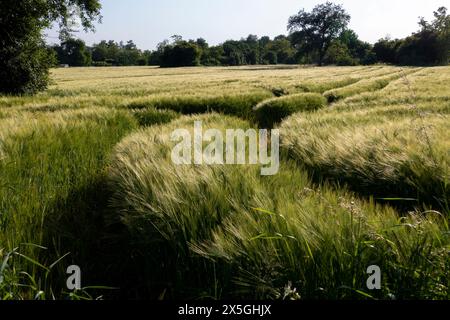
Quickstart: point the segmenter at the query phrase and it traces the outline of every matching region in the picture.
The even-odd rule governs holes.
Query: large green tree
[[[54,22],[58,23],[64,36],[70,33],[74,23],[74,17],[79,17],[82,27],[87,30],[93,28],[92,22],[99,17],[101,5],[98,0],[0,0],[0,93],[19,94],[32,94],[47,87],[49,70],[52,60],[45,46],[42,33],[44,29],[50,27]]]
[[[160,63],[160,67],[175,67],[192,66],[196,66],[200,64],[200,60],[201,52],[199,48],[196,43],[192,41],[190,42],[183,40],[181,36],[175,34],[172,38],[173,42],[171,43],[165,41],[159,44],[159,50],[161,50]]]
[[[341,5],[337,5],[327,1],[326,3],[318,5],[309,13],[302,9],[295,15],[290,17],[288,23],[288,29],[291,33],[296,33],[295,40],[299,49],[311,54],[313,50],[318,54],[318,64],[322,65],[326,52],[332,43],[347,27],[350,20],[350,16]]]
[[[59,62],[61,64],[67,64],[71,66],[86,66],[90,65],[92,60],[90,52],[87,49],[85,42],[81,39],[77,39],[69,38],[61,43],[61,46],[56,47],[55,49],[57,53]]]

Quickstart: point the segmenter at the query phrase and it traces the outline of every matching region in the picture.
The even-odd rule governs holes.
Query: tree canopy
[[[316,5],[311,12],[306,12],[304,9],[300,10],[298,14],[290,17],[288,23],[288,29],[291,33],[295,32],[297,33],[295,37],[298,46],[305,51],[309,53],[313,52],[317,52],[319,65],[322,65],[325,55],[333,40],[337,38],[347,27],[350,20],[350,16],[341,5],[337,5],[327,1],[325,4]]]
[[[61,28],[62,34],[66,36],[72,31],[74,24],[74,16],[78,17],[83,28],[87,30],[93,28],[92,21],[99,17],[101,7],[98,0],[23,0],[19,1],[13,0],[1,0],[0,5],[0,29],[2,33],[0,40],[0,92],[17,94],[32,93],[46,88],[48,81],[48,71],[53,62],[42,38],[42,30],[56,21]]]

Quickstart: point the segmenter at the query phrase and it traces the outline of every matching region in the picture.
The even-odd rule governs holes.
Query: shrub
[[[39,35],[31,35],[24,40],[16,47],[0,47],[0,92],[14,94],[33,94],[46,88],[49,80],[49,68],[54,65],[55,61],[54,57],[51,53],[45,46]]]
[[[447,15],[447,7],[440,7],[434,14],[434,20],[429,22],[421,18],[419,24],[422,29],[403,39],[390,40],[389,38],[381,39],[374,45],[374,50],[377,60],[383,62],[405,65],[423,66],[438,65],[448,65],[450,57],[450,34],[449,30],[450,26],[450,15]]]
[[[429,31],[421,31],[403,40],[397,51],[397,55],[398,63],[402,65],[431,66],[429,65],[448,65],[449,59],[449,48],[448,41],[450,41],[450,35],[444,41],[439,34],[440,33]]]
[[[55,46],[54,49],[57,53],[59,62],[61,64],[66,64],[70,66],[87,66],[91,65],[92,60],[91,53],[88,49],[84,41],[80,39],[70,38],[62,42],[60,46]]]
[[[48,1],[26,0],[21,1],[3,0],[0,3],[0,29],[2,33],[0,40],[0,93],[15,94],[32,94],[45,89],[49,80],[49,68],[54,65],[53,55],[46,49],[42,35],[44,29],[50,27],[54,21],[58,21],[67,33],[69,28],[68,24],[77,15],[83,27],[87,29],[92,26],[91,22],[99,15],[100,5],[97,0],[62,0]]]
[[[315,93],[299,93],[301,94],[290,95],[278,98],[274,98],[266,100],[260,103],[254,108],[256,120],[261,127],[268,128],[272,128],[275,124],[280,123],[283,119],[296,112],[309,111],[314,111],[326,105],[326,100],[322,95]]]
[[[172,45],[165,46],[160,59],[160,67],[173,67],[194,66],[198,66],[200,63],[200,55],[201,53],[197,45],[184,41],[179,41]]]

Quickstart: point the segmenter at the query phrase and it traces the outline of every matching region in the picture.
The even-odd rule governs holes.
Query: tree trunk
[[[324,52],[323,48],[322,50],[321,48],[319,51],[319,60],[318,64],[319,66],[323,66]]]

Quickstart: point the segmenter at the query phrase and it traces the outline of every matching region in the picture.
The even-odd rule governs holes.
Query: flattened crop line
[[[370,70],[363,70],[365,71],[359,73],[359,80],[358,82],[366,80],[368,80],[387,77],[392,76],[401,72],[402,72],[402,69],[398,69],[386,71],[383,71],[384,67],[379,67],[381,68],[370,68]],[[352,84],[347,85],[350,86],[354,84]],[[338,88],[334,88],[332,89],[336,89]],[[382,71],[384,72],[379,72]]]
[[[98,79],[104,80],[113,79],[124,79],[141,78],[152,77],[150,78],[159,77],[182,76],[189,76],[195,74],[206,74],[203,72],[190,72],[188,73],[176,73],[170,74],[172,73],[154,74],[133,75],[122,76],[124,75],[118,76],[99,77]],[[64,80],[59,80],[59,82],[74,82],[82,80],[83,79],[68,79]]]
[[[320,83],[314,82],[303,82],[295,86],[295,89],[300,90],[300,92],[294,92],[297,93],[318,93],[322,94],[330,90],[339,88],[343,87],[359,82],[362,78],[344,77],[346,78],[340,78],[333,80],[325,82]]]
[[[367,92],[373,92],[381,90],[388,86],[392,82],[401,78],[401,77],[415,73],[422,69],[414,69],[405,71],[403,69],[380,76],[378,76],[372,79],[370,78],[365,78],[353,84],[343,87],[327,91],[323,94],[327,99],[329,104],[333,103],[339,100]]]
[[[372,66],[368,66],[358,70],[352,70],[347,74],[351,74],[358,73],[360,75],[364,73],[364,74],[369,73],[373,71],[377,71],[382,69],[385,67],[381,66],[375,66],[377,67]]]

